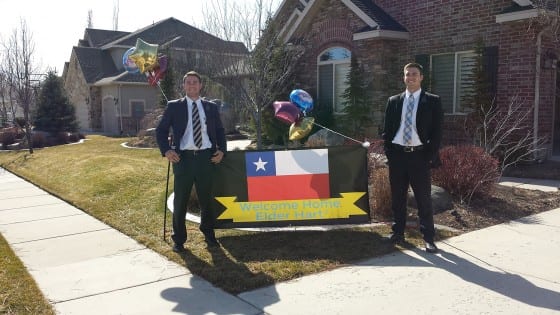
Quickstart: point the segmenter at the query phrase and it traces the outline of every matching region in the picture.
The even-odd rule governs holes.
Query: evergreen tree
[[[342,95],[343,103],[345,106],[343,115],[341,119],[342,124],[341,129],[353,136],[359,136],[363,132],[364,128],[372,124],[370,97],[369,91],[371,90],[368,82],[366,79],[364,70],[357,60],[354,53],[351,58],[351,67],[350,71],[347,75],[346,80],[347,87]]]
[[[480,132],[485,118],[493,108],[494,102],[494,97],[491,91],[491,85],[488,79],[486,71],[484,68],[484,42],[482,38],[478,38],[476,43],[475,52],[476,55],[474,65],[471,73],[467,75],[473,84],[472,89],[466,91],[461,100],[465,106],[465,110],[468,114],[465,123],[465,128],[468,134],[472,135],[474,143],[479,143],[482,141]]]
[[[35,114],[35,129],[49,132],[61,132],[59,131],[76,132],[78,129],[78,124],[75,113],[75,108],[69,101],[63,88],[62,79],[53,71],[49,71],[41,89],[38,99]]]

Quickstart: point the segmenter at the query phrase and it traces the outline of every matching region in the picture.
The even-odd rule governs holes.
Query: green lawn
[[[389,227],[357,228],[324,232],[284,232],[262,233],[233,230],[217,230],[217,236],[224,247],[208,251],[196,224],[188,223],[188,253],[184,259],[172,252],[169,243],[162,240],[163,210],[167,169],[167,162],[156,149],[145,150],[124,148],[120,144],[130,139],[91,136],[82,144],[70,145],[39,149],[32,155],[25,152],[0,152],[0,165],[56,195],[174,261],[186,266],[190,271],[230,293],[238,293],[308,274],[322,271],[393,251],[392,246],[382,242],[382,236],[389,232]],[[421,236],[413,232],[407,239],[413,243],[421,243]],[[13,256],[7,249],[1,253]],[[4,262],[1,262],[0,269],[5,270]]]

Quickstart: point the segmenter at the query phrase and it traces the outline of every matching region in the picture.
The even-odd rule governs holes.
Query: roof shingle
[[[368,27],[360,31],[381,30],[387,30],[396,31],[407,32],[407,29],[400,24],[389,15],[382,9],[378,6],[371,0],[350,0],[355,5],[377,23],[378,27],[374,28]]]

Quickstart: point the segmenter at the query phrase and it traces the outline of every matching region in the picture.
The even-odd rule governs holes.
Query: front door
[[[102,114],[103,118],[103,133],[110,135],[118,135],[119,133],[116,106],[114,100],[111,98],[105,98],[103,102],[103,110]]]

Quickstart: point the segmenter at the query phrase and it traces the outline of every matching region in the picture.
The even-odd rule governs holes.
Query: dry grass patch
[[[42,314],[46,315],[55,314],[53,308],[46,300],[21,262],[15,255],[1,234],[0,236],[0,314]]]

